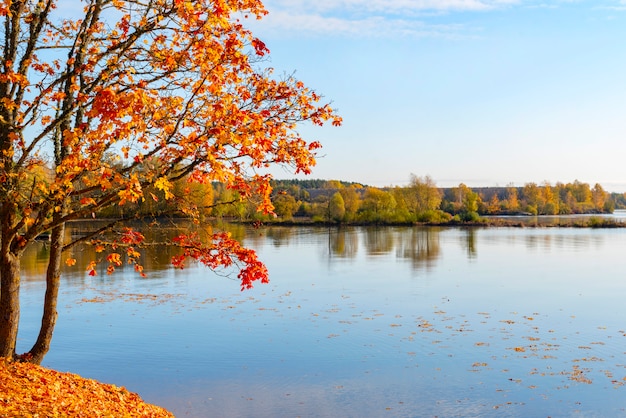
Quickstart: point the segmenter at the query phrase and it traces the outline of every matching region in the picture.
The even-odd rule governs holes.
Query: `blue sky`
[[[454,186],[462,182],[470,186],[522,185],[528,182],[570,182],[575,180],[602,185],[608,190],[626,192],[626,1],[611,0],[581,1],[485,0],[265,0],[270,15],[250,27],[271,49],[269,65],[279,73],[292,73],[329,99],[345,120],[341,128],[302,127],[301,131],[307,139],[320,140],[324,146],[311,178],[336,179],[360,182],[375,186],[404,185],[411,174],[431,176],[440,187]],[[276,178],[294,178],[288,171],[276,171]]]

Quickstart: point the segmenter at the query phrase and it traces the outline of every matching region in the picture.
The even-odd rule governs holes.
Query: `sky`
[[[574,182],[599,183],[607,190],[626,193],[626,1],[608,0],[264,0],[270,15],[249,25],[255,35],[265,42],[271,51],[268,64],[279,74],[293,74],[326,98],[345,120],[341,128],[302,126],[299,130],[307,140],[320,140],[323,146],[310,178],[345,180],[378,187],[407,185],[411,175],[430,176],[440,188],[463,184],[474,187]],[[274,172],[275,178],[296,178],[283,169]]]

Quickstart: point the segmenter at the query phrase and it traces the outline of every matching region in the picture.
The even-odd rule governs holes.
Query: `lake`
[[[130,268],[90,277],[84,267],[93,255],[88,248],[77,252],[78,265],[66,268],[60,297],[58,325],[45,366],[122,386],[182,417],[556,417],[565,416],[596,417],[626,416],[626,229],[513,228],[357,227],[344,228],[290,227],[264,227],[257,229],[235,226],[234,235],[256,250],[269,267],[271,283],[241,293],[236,277],[192,265],[183,270],[173,270],[166,265],[171,253],[162,249],[144,255],[148,279],[139,278]],[[23,310],[18,351],[26,351],[34,341],[43,295],[44,244],[39,244],[25,258],[22,291]]]

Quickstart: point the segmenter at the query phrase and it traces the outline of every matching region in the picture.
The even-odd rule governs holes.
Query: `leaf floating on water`
[[[591,379],[587,378],[584,373],[578,366],[574,365],[573,368],[572,372],[570,374],[570,380],[572,380],[578,382],[587,384],[591,384],[592,383]]]
[[[604,360],[598,357],[594,356],[592,357],[587,357],[580,359],[576,359],[572,361],[576,362],[603,362]]]
[[[95,297],[93,298],[85,298],[81,299],[80,303],[103,303],[109,301],[101,297]]]
[[[612,384],[616,387],[620,387],[626,385],[626,377],[624,377],[622,381],[614,380],[611,381]]]

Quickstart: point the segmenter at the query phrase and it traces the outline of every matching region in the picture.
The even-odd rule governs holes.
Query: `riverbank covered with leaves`
[[[114,385],[101,383],[91,379],[86,379],[72,373],[63,373],[28,363],[7,363],[0,358],[0,416],[5,417],[118,417],[175,417],[171,413],[160,407],[146,403],[136,394]]]

